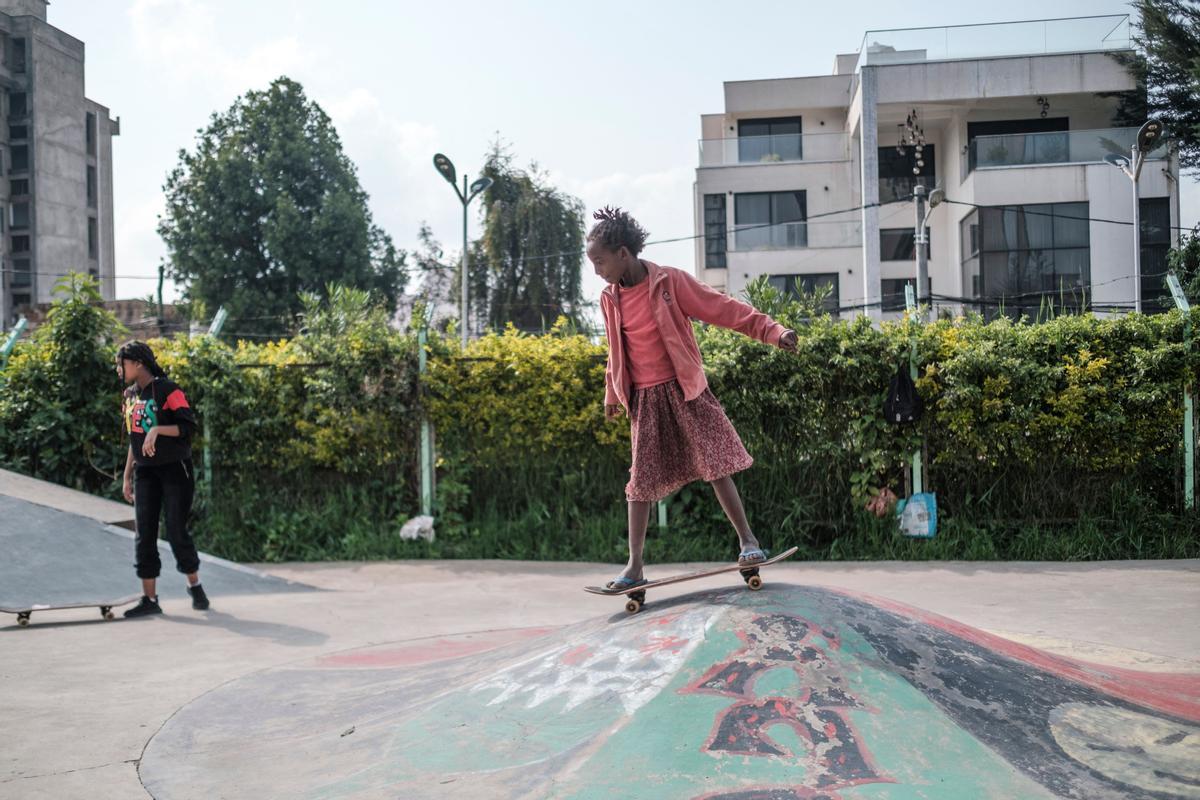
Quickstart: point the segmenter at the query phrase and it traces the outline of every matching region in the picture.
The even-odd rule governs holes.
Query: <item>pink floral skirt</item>
[[[632,465],[630,471],[631,476],[625,490],[628,501],[652,502],[663,498],[690,482],[701,480],[710,482],[746,469],[754,464],[719,402],[708,388],[694,400],[686,401],[677,380],[635,390],[631,402]]]

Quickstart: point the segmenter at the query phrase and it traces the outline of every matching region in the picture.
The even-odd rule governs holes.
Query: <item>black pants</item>
[[[176,561],[177,570],[184,574],[195,573],[199,567],[199,557],[193,540],[186,527],[193,500],[195,483],[192,461],[188,460],[160,465],[140,465],[135,468],[134,485],[136,521],[137,525],[135,551],[137,577],[144,579],[157,578],[162,570],[158,549],[159,516],[165,511],[167,537]]]

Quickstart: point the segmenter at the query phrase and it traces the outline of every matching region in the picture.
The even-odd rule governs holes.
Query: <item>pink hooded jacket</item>
[[[777,347],[786,328],[751,306],[716,290],[678,268],[664,267],[642,260],[648,272],[650,309],[686,400],[690,401],[700,396],[707,386],[702,360],[691,323],[692,318],[730,329]],[[628,411],[632,385],[621,329],[620,299],[617,285],[610,285],[602,291],[600,303],[608,338],[605,405],[621,403]]]

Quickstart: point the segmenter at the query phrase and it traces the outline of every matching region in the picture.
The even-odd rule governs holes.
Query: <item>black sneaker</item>
[[[201,584],[197,583],[196,585],[188,586],[187,590],[192,599],[192,607],[196,610],[204,610],[208,609],[210,605],[209,601]]]
[[[132,608],[125,611],[123,615],[126,618],[133,618],[163,613],[161,608],[156,599],[152,599],[143,595],[139,603]]]

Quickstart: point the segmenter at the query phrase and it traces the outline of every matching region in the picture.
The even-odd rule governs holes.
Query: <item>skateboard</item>
[[[83,608],[98,608],[102,617],[108,621],[114,619],[113,609],[125,605],[132,603],[140,599],[141,594],[134,594],[122,598],[100,602],[88,602],[57,604],[35,604],[24,607],[0,607],[0,612],[13,614],[17,615],[17,622],[20,627],[29,626],[31,614],[35,611],[41,611]]]
[[[629,595],[625,607],[628,613],[633,614],[640,610],[644,603],[646,590],[662,586],[734,571],[740,572],[749,589],[756,591],[762,588],[763,582],[759,574],[760,568],[779,562],[798,552],[798,547],[793,547],[775,556],[756,564],[745,566],[737,564],[654,580],[632,588],[611,590],[603,587],[591,586],[584,587],[586,592],[603,595]]]

